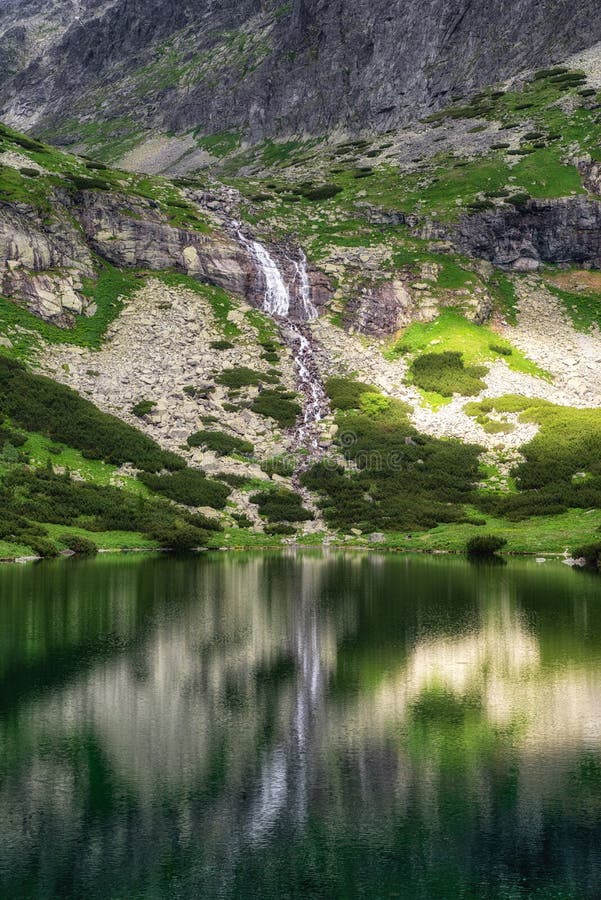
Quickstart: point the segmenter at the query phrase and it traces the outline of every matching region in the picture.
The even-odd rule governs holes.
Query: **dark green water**
[[[190,559],[118,558],[0,568],[0,897],[5,898],[356,898],[509,898],[601,898],[601,580],[554,563],[475,567],[462,560],[386,556],[224,555]]]

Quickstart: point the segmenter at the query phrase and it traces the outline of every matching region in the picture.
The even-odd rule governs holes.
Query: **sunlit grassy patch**
[[[401,355],[408,354],[416,355],[426,352],[461,352],[465,365],[476,365],[501,359],[513,370],[549,380],[551,376],[535,363],[530,360],[507,340],[487,326],[473,324],[454,309],[444,309],[434,321],[427,323],[416,322],[409,326],[388,351],[389,358],[397,358]]]

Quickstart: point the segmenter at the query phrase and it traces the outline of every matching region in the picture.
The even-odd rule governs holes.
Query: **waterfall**
[[[290,294],[280,271],[277,265],[265,247],[257,241],[247,239],[239,230],[237,233],[240,241],[248,250],[264,280],[265,293],[263,307],[266,312],[273,316],[288,317],[290,309]]]
[[[311,299],[311,291],[308,273],[307,259],[302,249],[300,252],[300,261],[294,261],[295,277],[298,282],[299,288],[298,295],[300,303],[303,319],[309,321],[316,319],[318,314],[316,309]]]
[[[282,336],[292,351],[297,371],[299,392],[304,395],[303,413],[302,420],[297,429],[296,444],[317,454],[321,435],[320,423],[328,409],[328,401],[320,377],[310,331],[301,323],[317,319],[318,312],[312,301],[307,259],[302,249],[296,258],[289,257],[287,261],[293,273],[292,285],[295,289],[294,304],[285,277],[266,247],[257,241],[246,237],[237,226],[237,238],[252,258],[260,278],[263,295],[262,309],[280,321]],[[289,314],[293,305],[298,309],[300,322],[294,321]]]

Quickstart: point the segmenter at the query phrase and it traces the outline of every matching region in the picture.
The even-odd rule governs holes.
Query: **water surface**
[[[601,580],[553,563],[513,562],[505,566],[473,566],[460,559],[307,553],[302,555],[232,554],[186,559],[117,557],[0,568],[0,896],[8,898],[353,898],[500,898],[601,898]]]

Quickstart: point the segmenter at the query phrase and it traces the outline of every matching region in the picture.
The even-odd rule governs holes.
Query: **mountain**
[[[514,3],[476,8],[404,4],[397,19],[358,4],[314,6],[150,4],[98,3],[2,6],[5,115],[31,131],[0,125],[0,501],[0,557],[86,547],[272,546],[284,541],[456,551],[484,529],[507,539],[513,552],[559,551],[596,540],[601,521],[601,50],[585,34],[588,5]],[[292,52],[312,35],[325,49],[311,58]],[[521,23],[541,15],[535,39],[516,40]],[[237,70],[238,53],[260,46],[265,57]],[[351,61],[347,84],[357,89],[342,100],[340,57]],[[387,90],[397,98],[384,123],[376,114]],[[357,56],[373,21],[373,52]],[[57,148],[48,136],[75,144],[76,153]],[[507,54],[498,51],[503,34],[515,36]],[[220,77],[197,78],[200,61]],[[185,41],[189,52],[185,79],[180,68]]]
[[[314,135],[335,131],[352,134],[367,130],[379,133],[417,119],[471,95],[484,86],[507,79],[527,69],[549,65],[601,40],[601,25],[595,0],[493,0],[484,4],[466,0],[293,0],[227,0],[217,3],[212,0],[66,0],[4,0],[0,6],[0,115],[7,123],[65,145],[107,149],[113,156],[158,133],[225,136],[229,142]]]

